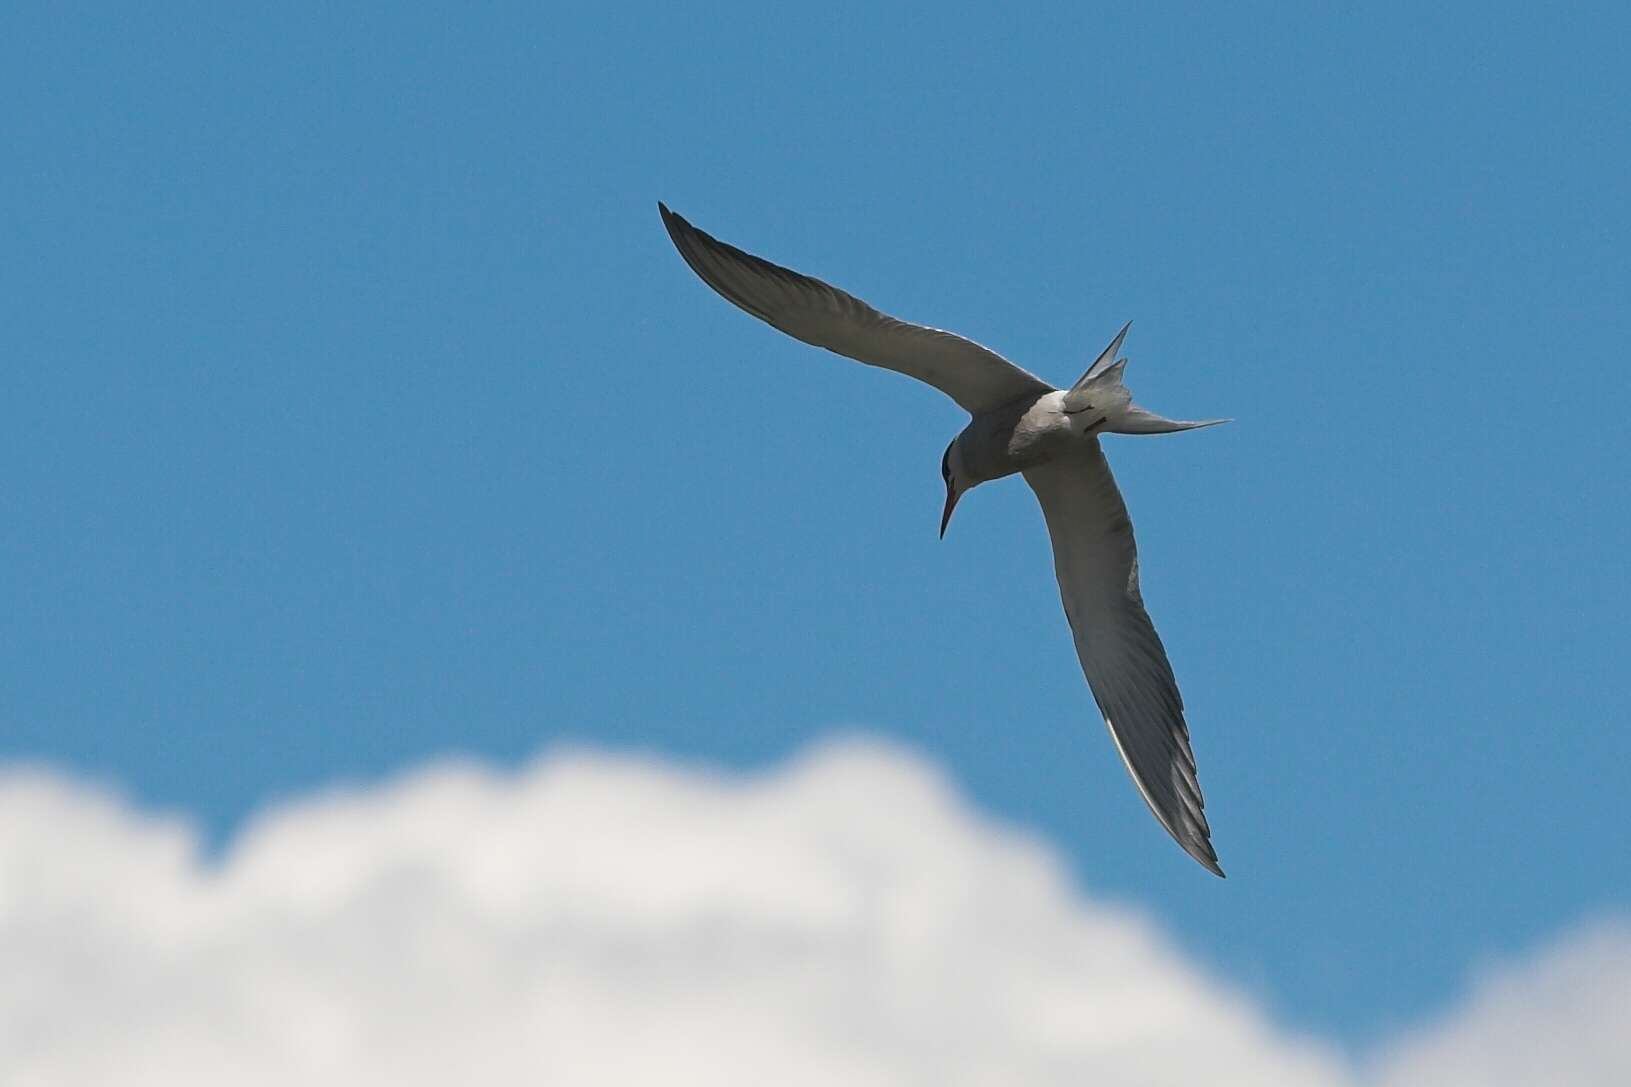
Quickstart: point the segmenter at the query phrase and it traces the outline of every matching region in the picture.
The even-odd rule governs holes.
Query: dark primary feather
[[[1075,454],[1023,472],[1041,502],[1053,546],[1057,579],[1082,669],[1121,756],[1153,813],[1178,843],[1209,871],[1224,876],[1212,846],[1181,697],[1167,656],[1143,603],[1139,585],[1136,545],[1127,510],[1096,438]]]
[[[988,349],[954,333],[901,321],[826,283],[772,263],[711,237],[659,202],[659,209],[674,246],[692,270],[707,284],[733,304],[790,336],[867,364],[894,370],[939,388],[973,414],[1031,394],[1049,391],[1052,387]]]

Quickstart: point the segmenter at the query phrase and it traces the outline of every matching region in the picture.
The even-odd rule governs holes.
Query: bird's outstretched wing
[[[940,389],[968,411],[977,414],[1031,393],[1048,392],[1052,387],[988,349],[954,333],[896,320],[837,288],[759,258],[709,236],[659,202],[662,219],[678,251],[694,272],[725,299],[788,335],[861,362],[906,374]]]
[[[1165,828],[1190,855],[1215,874],[1224,875],[1212,846],[1181,698],[1167,656],[1141,599],[1135,540],[1126,507],[1096,438],[1071,455],[1023,472],[1039,499],[1051,537],[1056,574],[1081,666],[1121,756],[1148,805]]]

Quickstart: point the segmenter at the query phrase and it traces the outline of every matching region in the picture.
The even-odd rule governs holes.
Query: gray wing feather
[[[731,303],[792,337],[858,361],[903,373],[938,388],[971,413],[976,414],[1027,395],[1049,391],[1052,387],[983,346],[952,333],[898,320],[833,286],[764,260],[711,237],[659,203],[662,219],[679,254],[701,279]]]
[[[1136,545],[1127,510],[1096,438],[1075,454],[1025,471],[1025,478],[1037,495],[1049,529],[1059,587],[1081,666],[1121,757],[1152,812],[1185,851],[1216,875],[1224,875],[1212,846],[1182,702],[1168,658],[1143,603],[1139,587]]]

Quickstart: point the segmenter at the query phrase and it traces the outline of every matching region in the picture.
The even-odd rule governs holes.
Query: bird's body
[[[1117,358],[1126,327],[1071,388],[1058,389],[978,344],[948,332],[896,320],[838,289],[719,242],[659,204],[665,225],[682,257],[705,282],[729,301],[791,336],[865,363],[896,370],[939,388],[970,412],[971,420],[946,449],[941,468],[947,491],[941,534],[960,496],[977,485],[1021,472],[1039,499],[1053,544],[1056,576],[1082,668],[1117,748],[1145,800],[1164,827],[1192,857],[1219,876],[1223,875],[1210,842],[1183,706],[1166,654],[1142,603],[1132,525],[1097,438],[1102,433],[1163,433],[1212,425],[1163,419],[1133,404],[1122,378],[1126,360]]]
[[[1027,395],[974,416],[952,443],[970,486],[1002,478],[1069,454],[1103,430],[1107,417],[1089,412],[1067,412],[1064,391],[1055,389],[1035,396]]]

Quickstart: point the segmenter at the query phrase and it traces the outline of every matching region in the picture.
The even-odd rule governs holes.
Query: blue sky
[[[1193,954],[1249,987],[1285,1022],[1357,1044],[1441,1006],[1481,962],[1631,905],[1626,658],[1631,201],[1625,13],[1438,5],[1432,12],[1064,6],[985,14],[876,6],[584,12],[391,6],[366,15],[293,7],[252,16],[203,5],[138,15],[39,9],[10,16],[0,49],[8,169],[0,172],[0,753],[115,783],[149,806],[194,813],[218,840],[273,800],[462,751],[507,764],[565,742],[761,767],[837,729],[884,733],[939,760],[982,807],[1053,842],[1085,886],[1155,913]],[[658,198],[722,238],[841,285],[896,315],[956,329],[1064,383],[1130,318],[1128,384],[1156,412],[1238,421],[1200,434],[1106,442],[1140,534],[1145,594],[1182,682],[1226,883],[1210,879],[1164,837],[1119,766],[1075,665],[1033,496],[1016,481],[971,494],[940,543],[938,457],[963,417],[936,393],[782,338],[711,295],[673,253],[656,216]]]

